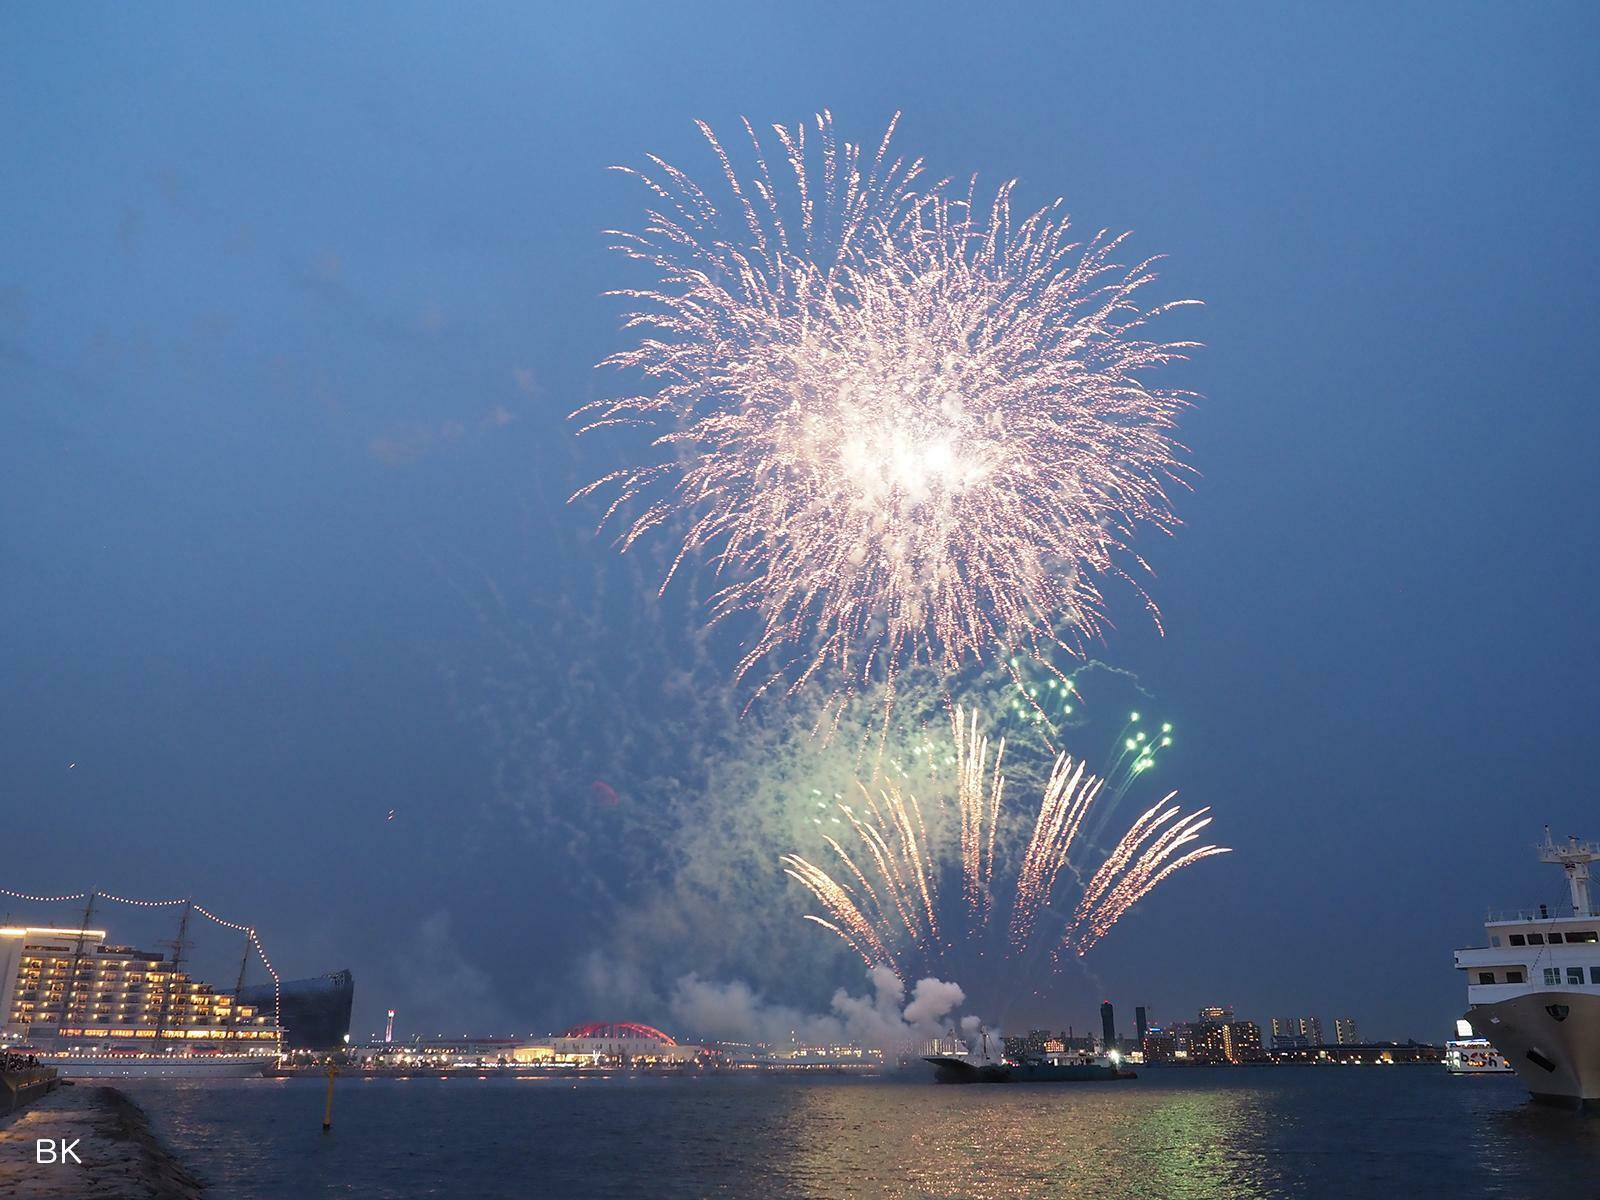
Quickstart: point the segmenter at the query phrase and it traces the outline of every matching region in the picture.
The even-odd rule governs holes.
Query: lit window
[[[1582,930],[1578,931],[1569,931],[1566,935],[1567,944],[1582,943],[1595,943],[1600,940],[1600,931],[1590,930]]]

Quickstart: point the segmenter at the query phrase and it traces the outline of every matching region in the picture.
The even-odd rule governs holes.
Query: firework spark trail
[[[963,709],[958,706],[953,717],[956,763],[957,805],[960,819],[964,893],[970,910],[980,913],[986,920],[992,905],[990,882],[993,872],[999,809],[1002,802],[1005,781],[1001,772],[1005,748],[1004,738],[997,743],[992,772],[985,785],[985,769],[988,752],[988,739],[980,732],[976,708],[965,722]]]
[[[1176,807],[1161,811],[1174,797],[1176,793],[1169,793],[1162,801],[1148,809],[1138,818],[1119,842],[1114,846],[1104,862],[1086,886],[1078,906],[1078,915],[1086,914],[1108,889],[1115,883],[1144,842],[1166,821],[1179,811]]]
[[[874,821],[865,822],[841,805],[851,824],[871,848],[907,930],[915,940],[926,947],[940,937],[937,913],[937,879],[925,847],[929,838],[915,794],[902,791],[897,782],[889,781],[874,794],[864,784],[860,786]]]
[[[869,964],[886,963],[898,970],[912,954],[931,967],[945,954],[938,919],[939,876],[946,862],[914,795],[893,779],[875,792],[862,785],[866,813],[841,802],[839,809],[866,850],[876,881],[836,839],[824,838],[861,891],[838,882],[827,870],[797,855],[783,856],[785,870],[812,893],[829,915],[809,918],[839,935]],[[1054,947],[1050,961],[1059,968],[1065,953],[1085,954],[1139,901],[1178,869],[1228,850],[1209,844],[1189,849],[1212,820],[1208,808],[1184,815],[1171,793],[1140,815],[1085,884],[1069,919],[1043,934]],[[1050,912],[1065,871],[1077,882],[1083,878],[1070,860],[1086,818],[1102,794],[1104,782],[1066,754],[1057,757],[1015,869],[1003,953],[1025,958],[1040,939],[1040,914]],[[952,862],[961,875],[968,942],[982,942],[997,892],[1003,888],[996,831],[1009,814],[1002,802],[1005,781],[997,766],[986,771],[987,742],[975,715],[958,706],[953,717],[956,823]]]
[[[862,913],[848,888],[835,882],[824,872],[798,856],[788,855],[781,859],[786,873],[813,891],[835,917],[837,924],[812,916],[807,917],[843,938],[867,962],[880,961],[894,966],[894,956],[880,939],[874,926]]]
[[[1075,766],[1067,755],[1061,753],[1057,758],[1045,790],[1036,822],[1018,874],[1016,901],[1013,908],[1010,930],[1012,945],[1020,951],[1029,943],[1039,911],[1047,904],[1062,869],[1068,865],[1068,857],[1082,820],[1100,793],[1103,781],[1086,773],[1084,763],[1080,761]]]
[[[1152,259],[1128,268],[1116,262],[1125,238],[1102,233],[1074,242],[1060,201],[1015,220],[1010,182],[986,199],[941,180],[924,184],[922,161],[890,156],[893,123],[870,161],[822,115],[792,130],[776,127],[790,181],[780,186],[753,126],[744,124],[758,168],[746,183],[710,127],[701,124],[731,199],[728,213],[685,173],[657,158],[638,176],[655,199],[641,233],[614,232],[615,248],[653,274],[649,285],[613,292],[630,304],[623,324],[638,340],[602,363],[640,374],[653,389],[589,404],[573,414],[583,433],[615,425],[651,428],[660,461],[614,469],[574,495],[609,494],[602,525],[619,522],[623,550],[660,525],[684,528],[662,587],[693,557],[703,557],[723,583],[710,599],[711,621],[752,613],[760,625],[736,671],[767,673],[754,695],[783,682],[792,692],[832,665],[847,692],[882,673],[890,697],[897,670],[914,660],[949,669],[1020,646],[1035,654],[1099,632],[1103,602],[1098,579],[1129,576],[1135,528],[1176,526],[1166,489],[1184,473],[1172,432],[1189,395],[1144,384],[1145,371],[1182,358],[1193,343],[1150,341],[1145,324],[1177,304],[1144,306]]]
[[[1208,844],[1173,858],[1178,849],[1193,842],[1212,821],[1207,808],[1181,817],[1176,806],[1160,811],[1160,804],[1144,813],[1117,846],[1088,885],[1074,913],[1072,922],[1055,953],[1070,951],[1082,956],[1136,903],[1172,873],[1203,858],[1230,852],[1227,848]],[[1163,805],[1173,798],[1174,792],[1162,801]]]

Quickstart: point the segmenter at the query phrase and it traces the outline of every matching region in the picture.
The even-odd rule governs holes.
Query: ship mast
[[[92,920],[98,893],[90,891],[72,959],[60,1025],[71,1025],[71,1011],[74,1005],[74,996],[79,990],[79,969],[90,924]],[[86,983],[83,990],[84,1024],[90,1016],[92,999],[91,990]]]
[[[177,981],[178,968],[184,960],[184,949],[189,943],[186,936],[194,902],[190,896],[185,902],[176,938],[170,944],[173,948],[173,954],[162,999],[162,1003],[158,1019],[157,1040],[161,1048],[170,1049],[171,1041],[170,1036],[163,1038],[164,1033],[171,1034],[166,1028],[171,1008],[172,991]]]
[[[1545,825],[1545,843],[1538,848],[1541,861],[1562,866],[1567,876],[1574,915],[1584,917],[1599,915],[1593,908],[1589,883],[1589,864],[1600,860],[1600,843],[1579,841],[1576,836],[1571,836],[1565,845],[1554,843],[1550,833],[1550,827]]]
[[[239,1018],[239,998],[244,986],[251,949],[253,930],[246,932],[245,936],[243,953],[239,970],[230,1017],[230,1029],[232,1040],[237,1041],[237,1029]]]

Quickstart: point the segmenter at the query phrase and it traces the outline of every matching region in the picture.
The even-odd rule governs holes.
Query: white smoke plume
[[[956,983],[927,977],[914,983],[908,1000],[904,982],[887,967],[877,966],[868,972],[871,991],[857,997],[841,987],[834,993],[830,1013],[809,1013],[769,1001],[743,981],[710,982],[690,973],[675,983],[668,1005],[674,1026],[686,1036],[731,1041],[781,1044],[793,1041],[804,1044],[853,1043],[872,1048],[894,1050],[944,1034],[943,1022],[966,1000],[964,990]],[[979,1019],[968,1016],[962,1023],[977,1028]]]

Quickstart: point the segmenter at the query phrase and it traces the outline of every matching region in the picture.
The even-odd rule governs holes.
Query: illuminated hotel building
[[[266,1049],[279,1035],[269,1017],[194,979],[161,954],[105,943],[105,930],[0,926],[0,1009],[8,1039],[94,1041],[108,1049],[166,1050],[171,1048]]]
[[[1259,1028],[1255,1022],[1231,1020],[1220,1026],[1226,1060],[1233,1063],[1260,1061],[1263,1057]]]

